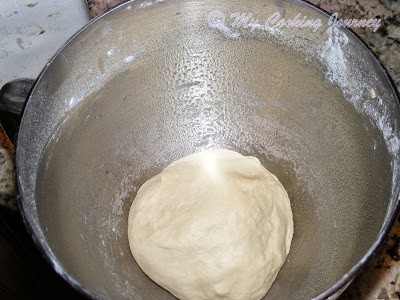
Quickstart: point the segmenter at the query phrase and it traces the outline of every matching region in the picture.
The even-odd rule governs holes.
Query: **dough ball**
[[[277,178],[263,167],[257,158],[244,156],[234,151],[220,149],[193,154],[172,163],[159,174],[147,181],[139,190],[130,210],[128,225],[128,234],[130,249],[135,259],[144,272],[154,281],[180,299],[261,299],[270,288],[284,262],[289,251],[293,233],[293,223],[291,207],[287,193]]]

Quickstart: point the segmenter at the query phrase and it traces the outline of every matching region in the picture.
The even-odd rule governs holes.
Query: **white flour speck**
[[[129,56],[125,58],[125,62],[128,63],[129,63],[133,61],[135,57],[133,56]]]
[[[70,98],[69,103],[69,108],[71,108],[75,105],[77,101],[76,101],[75,97],[71,97],[73,98]]]
[[[114,51],[114,49],[110,49],[109,51],[108,49],[107,56],[110,57],[113,55]]]

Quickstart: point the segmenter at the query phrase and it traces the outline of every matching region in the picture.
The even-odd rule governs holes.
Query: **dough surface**
[[[284,262],[289,251],[293,233],[293,221],[290,203],[287,193],[277,178],[263,167],[257,158],[244,156],[234,151],[220,149],[197,153],[178,160],[166,167],[161,173],[150,179],[140,188],[130,210],[128,222],[128,234],[130,249],[136,261],[143,271],[154,281],[180,299],[227,299],[242,300],[261,299],[270,288]]]

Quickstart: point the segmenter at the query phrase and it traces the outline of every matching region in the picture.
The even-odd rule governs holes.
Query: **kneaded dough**
[[[287,193],[277,178],[263,167],[257,158],[244,156],[234,151],[220,149],[197,153],[178,160],[169,165],[159,174],[147,181],[139,190],[130,210],[128,222],[128,234],[130,249],[136,261],[143,271],[154,281],[180,299],[261,299],[270,288],[284,262],[289,251],[293,233],[293,223],[291,207]]]

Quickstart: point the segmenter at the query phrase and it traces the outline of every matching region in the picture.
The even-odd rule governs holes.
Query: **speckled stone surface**
[[[337,12],[341,19],[355,18],[360,19],[379,18],[383,21],[378,31],[374,33],[371,29],[357,28],[353,29],[371,48],[379,57],[390,73],[398,89],[400,88],[400,2],[395,0],[360,0],[356,1],[344,0],[311,0],[312,3],[331,13]],[[383,246],[340,298],[341,300],[354,299],[400,299],[400,216],[399,216]],[[14,177],[13,179],[11,148],[0,129],[0,142],[6,146],[0,147],[0,205],[5,205],[16,210],[15,200]],[[87,0],[91,16],[95,17],[123,0]]]
[[[6,206],[13,210],[17,209],[16,195],[13,168],[12,155],[13,147],[8,137],[3,129],[0,124],[0,205]]]

